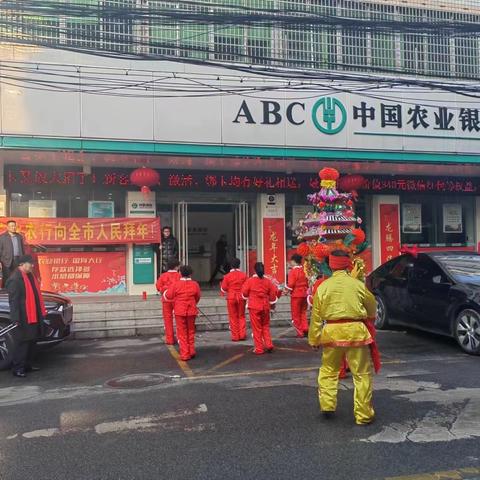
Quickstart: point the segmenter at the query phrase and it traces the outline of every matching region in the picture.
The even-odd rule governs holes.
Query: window
[[[367,60],[367,38],[366,31],[355,29],[344,28],[342,31],[342,50],[343,56],[342,63],[345,69],[361,70],[365,67]],[[360,68],[353,68],[357,66]]]
[[[424,246],[442,247],[449,246],[474,246],[474,197],[457,196],[453,195],[443,196],[426,196],[406,195],[401,197],[401,244],[416,244]]]
[[[222,28],[216,27],[216,31],[214,35],[214,59],[217,60],[232,62],[236,63],[244,61],[244,57],[242,55],[244,51],[244,32],[242,27],[236,27]]]
[[[433,261],[429,258],[425,256],[421,256],[414,262],[414,266],[410,278],[411,279],[417,282],[432,283],[436,283],[438,284],[447,281],[447,277],[440,267]]]

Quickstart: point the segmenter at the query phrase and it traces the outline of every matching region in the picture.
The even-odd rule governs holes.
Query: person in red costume
[[[180,277],[179,269],[180,263],[177,259],[170,259],[168,262],[168,270],[160,275],[156,283],[156,287],[162,296],[162,307],[165,336],[165,343],[168,345],[174,345],[175,341],[174,320],[174,306],[173,302],[170,302],[165,299],[164,295],[168,288],[178,281]]]
[[[295,253],[291,258],[291,268],[288,274],[288,278],[286,288],[291,297],[291,310],[292,322],[297,334],[297,337],[306,337],[308,333],[307,309],[308,281],[302,265],[302,257]]]
[[[198,311],[197,305],[200,300],[201,293],[199,284],[190,278],[193,272],[191,266],[185,265],[180,267],[181,278],[174,284],[168,288],[164,294],[165,301],[174,302],[174,310],[177,328],[177,335],[179,346],[181,360],[188,361],[196,356],[195,345],[195,322]]]
[[[263,263],[255,263],[254,269],[256,273],[246,281],[242,289],[242,296],[244,300],[248,300],[248,306],[253,334],[254,346],[254,354],[261,355],[266,352],[271,353],[274,348],[271,337],[270,328],[270,311],[272,307],[278,300],[277,293],[277,289],[272,281],[265,277],[264,268]]]
[[[232,268],[229,273],[225,275],[221,283],[221,290],[222,294],[227,296],[227,305],[231,335],[231,339],[233,342],[246,340],[247,333],[245,313],[246,303],[242,296],[242,288],[247,279],[247,275],[239,269],[241,261],[236,258],[231,261]]]

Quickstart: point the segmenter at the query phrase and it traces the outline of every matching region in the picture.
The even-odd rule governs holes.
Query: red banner
[[[23,234],[28,244],[51,245],[104,245],[136,243],[140,244],[153,243],[160,243],[160,220],[156,218],[104,218],[100,219],[88,218],[13,218],[17,223],[19,232]],[[6,221],[9,219],[5,218],[0,221],[0,231],[6,230]]]
[[[400,255],[400,242],[399,219],[399,208],[397,204],[382,204],[379,206],[380,212],[380,238],[381,260],[382,264]]]
[[[266,274],[272,276],[280,283],[285,283],[286,267],[286,260],[285,255],[286,251],[285,244],[285,220],[282,218],[263,218],[263,253],[265,269]]]
[[[126,256],[124,252],[83,252],[75,253],[44,253],[38,254],[38,261],[42,282],[42,289],[67,294],[115,294],[126,293]]]

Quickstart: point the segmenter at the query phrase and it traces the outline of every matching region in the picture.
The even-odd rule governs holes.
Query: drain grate
[[[108,380],[104,385],[111,388],[120,389],[140,389],[159,385],[167,382],[171,380],[172,377],[157,373],[148,373],[146,374],[135,374],[127,375]]]

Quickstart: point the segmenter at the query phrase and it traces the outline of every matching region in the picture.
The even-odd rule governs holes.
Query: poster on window
[[[457,233],[463,233],[462,204],[443,204],[443,232],[448,234]]]
[[[421,204],[402,204],[402,232],[406,234],[422,234],[422,208]]]

